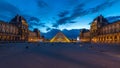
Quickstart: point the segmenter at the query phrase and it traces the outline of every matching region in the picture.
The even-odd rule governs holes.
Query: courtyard
[[[10,43],[6,44],[6,43],[3,44],[4,43],[0,44],[0,68],[119,68],[120,66],[120,47],[119,45],[107,44],[101,44],[83,43]]]

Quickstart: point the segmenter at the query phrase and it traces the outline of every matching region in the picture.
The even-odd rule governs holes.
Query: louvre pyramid
[[[62,32],[58,32],[50,41],[51,42],[70,42],[70,41]]]

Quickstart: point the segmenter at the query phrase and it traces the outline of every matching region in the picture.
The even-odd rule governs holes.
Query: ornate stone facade
[[[86,35],[86,32],[81,32],[80,35],[80,40],[85,40],[88,42],[99,43],[120,43],[120,21],[116,21],[112,23],[110,23],[101,15],[99,16],[92,21],[94,22],[92,22],[90,27],[90,31],[88,31],[89,35],[90,36],[86,36],[90,39],[90,41],[88,41],[85,39]],[[84,41],[80,41],[82,42]],[[82,36],[83,35],[85,36]]]
[[[28,29],[28,25],[25,19],[21,16],[18,15],[16,16],[8,23],[6,22],[0,21],[0,42],[3,41],[9,41],[7,42],[16,41],[25,41],[23,42],[28,41],[39,40],[40,38],[40,31],[37,29],[33,30],[35,31],[31,31]],[[33,40],[30,40],[31,39]]]

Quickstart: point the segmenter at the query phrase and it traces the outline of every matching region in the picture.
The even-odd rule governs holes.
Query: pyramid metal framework
[[[51,42],[70,42],[70,41],[62,32],[58,32],[50,41]]]

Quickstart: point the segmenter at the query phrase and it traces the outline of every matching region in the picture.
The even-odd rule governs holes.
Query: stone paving
[[[11,43],[5,44],[7,43],[1,43],[0,46],[0,68],[119,68],[120,66],[120,47],[119,45],[111,44],[103,44],[79,43]]]

